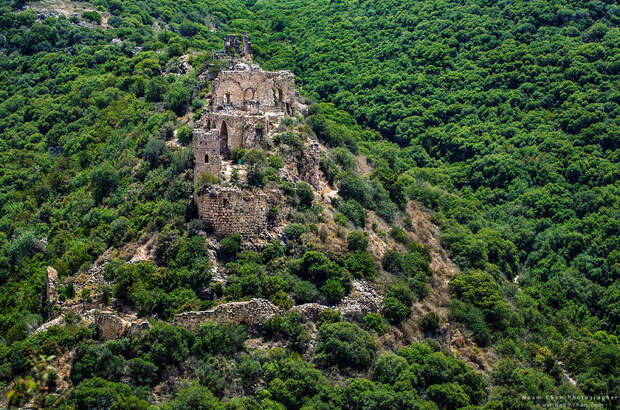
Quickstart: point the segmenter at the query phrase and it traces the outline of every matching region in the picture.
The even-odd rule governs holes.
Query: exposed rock
[[[56,305],[58,301],[58,274],[56,270],[52,267],[48,266],[46,270],[46,299],[48,307],[52,307]],[[54,310],[50,309],[50,313]]]
[[[261,325],[268,319],[277,314],[281,314],[283,312],[269,301],[265,299],[256,298],[249,301],[235,302],[226,303],[205,311],[198,311],[186,312],[175,315],[173,319],[173,324],[193,330],[197,330],[202,324],[208,321],[212,321],[220,323],[236,325],[243,324],[251,328]]]
[[[129,315],[124,318],[114,312],[108,311],[97,311],[94,315],[95,320],[98,330],[98,335],[101,340],[110,340],[122,337],[133,337],[150,328],[149,322],[145,319],[138,319],[133,315]]]
[[[372,284],[369,282],[361,280],[353,280],[353,288],[350,294],[343,298],[337,309],[340,311],[343,318],[353,320],[361,320],[367,313],[377,313],[382,309],[383,303],[383,296],[379,295]]]

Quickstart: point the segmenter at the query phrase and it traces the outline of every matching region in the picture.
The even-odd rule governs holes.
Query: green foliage
[[[432,311],[427,313],[422,317],[421,325],[422,329],[426,331],[435,331],[440,328],[439,327],[440,323],[440,319],[439,315],[435,312]]]
[[[101,24],[102,18],[100,14],[95,11],[86,11],[82,13],[82,18],[83,18],[97,24]]]
[[[181,115],[185,112],[190,101],[191,94],[189,89],[184,85],[180,84],[176,84],[166,93],[165,100],[165,105],[167,109],[174,111],[177,115]]]
[[[384,321],[380,314],[376,313],[367,313],[362,320],[362,326],[367,330],[376,332],[381,337],[387,330],[387,325]]]
[[[366,251],[368,244],[369,238],[368,240],[368,235],[366,232],[356,231],[351,231],[347,237],[347,246],[349,251]]]
[[[220,354],[223,355],[230,355],[242,349],[243,343],[248,336],[243,326],[226,326],[211,322],[201,325],[192,348],[192,351],[196,356],[206,358],[212,355]]]
[[[366,211],[360,203],[355,200],[348,200],[340,202],[338,206],[338,210],[350,221],[356,226],[361,227],[365,227],[366,217]]]
[[[230,260],[235,258],[240,249],[240,246],[242,238],[240,234],[230,234],[221,240],[220,243],[219,255],[226,260]]]
[[[296,223],[293,223],[288,225],[284,228],[284,232],[287,238],[287,239],[295,241],[300,239],[301,235],[305,233],[306,230],[304,226],[300,224]]]
[[[327,323],[322,325],[319,330],[319,336],[316,351],[316,360],[326,366],[336,365],[342,368],[365,369],[369,367],[374,358],[376,347],[375,342],[369,333],[360,328],[356,325],[348,322],[338,322],[336,323]]]
[[[393,238],[398,242],[402,243],[406,245],[409,241],[406,232],[401,228],[397,226],[393,226],[389,233],[392,238]]]

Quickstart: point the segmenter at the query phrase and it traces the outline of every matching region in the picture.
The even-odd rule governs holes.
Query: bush
[[[438,314],[434,312],[427,312],[423,317],[421,322],[421,326],[423,330],[428,331],[435,331],[440,328],[439,327],[440,323],[440,318]]]
[[[219,256],[225,260],[231,260],[235,258],[240,249],[242,239],[241,235],[237,234],[230,234],[224,238],[220,241]]]
[[[308,281],[297,281],[293,286],[292,295],[298,305],[299,304],[314,302],[319,297],[319,292],[315,285]]]
[[[177,115],[181,115],[185,112],[190,100],[191,95],[190,91],[186,86],[179,84],[175,84],[168,92],[165,97],[165,104],[167,109],[174,111]]]
[[[390,323],[394,324],[398,324],[402,322],[408,316],[410,312],[410,308],[397,299],[393,297],[386,297],[384,300],[383,314]]]
[[[386,297],[392,297],[397,299],[406,306],[409,307],[413,304],[414,299],[414,295],[407,285],[401,282],[397,283],[391,284],[387,287]]]
[[[364,329],[374,331],[380,336],[384,334],[387,330],[387,325],[379,313],[369,313],[362,319],[362,325]]]
[[[327,323],[335,323],[341,321],[341,315],[339,311],[335,309],[327,308],[319,313],[317,321],[317,326],[319,327]]]
[[[130,378],[133,384],[138,386],[143,385],[153,386],[157,382],[158,366],[151,362],[144,360],[141,358],[136,358],[128,361],[127,374]]]
[[[303,209],[307,209],[311,207],[314,200],[314,193],[311,186],[304,182],[299,182],[296,187],[296,193],[299,200],[299,206]]]
[[[466,407],[470,402],[470,398],[465,392],[462,386],[458,383],[453,382],[451,383],[437,384],[429,386],[426,392],[428,398],[437,404],[440,408],[449,409],[456,409]]]
[[[157,102],[161,101],[166,91],[166,82],[162,77],[158,76],[149,81],[146,85],[145,93],[145,97],[147,101],[153,102]]]
[[[349,200],[343,201],[338,205],[338,211],[345,215],[350,222],[359,227],[364,227],[366,220],[366,212],[362,205],[355,200]]]
[[[329,279],[321,288],[322,293],[325,295],[329,303],[334,304],[338,303],[344,296],[346,292],[345,288],[342,285],[339,280],[333,279]]]
[[[304,226],[300,224],[296,223],[293,223],[288,225],[284,228],[284,232],[287,238],[287,239],[295,241],[299,239],[303,233],[305,233],[306,230]]]
[[[407,361],[402,357],[391,352],[387,352],[380,355],[377,358],[374,363],[371,370],[371,375],[372,379],[378,382],[386,384],[393,385],[396,380],[400,375],[408,366]]]
[[[356,325],[348,322],[327,323],[320,327],[316,352],[316,360],[325,366],[335,365],[341,368],[351,368],[359,370],[367,369],[373,361],[376,350],[375,342],[370,334]]]
[[[401,227],[395,226],[390,230],[390,236],[396,240],[396,241],[406,245],[409,241],[406,233]]]
[[[133,389],[129,386],[123,383],[114,383],[98,377],[82,381],[69,395],[67,399],[68,403],[75,407],[80,409],[111,408],[126,408],[121,405],[132,396],[138,399],[144,399],[148,396],[148,392],[144,389]]]
[[[221,407],[219,401],[208,388],[200,385],[196,381],[189,386],[179,390],[175,399],[168,407],[172,410],[186,410],[190,409],[199,410],[211,410]]]
[[[376,275],[375,262],[372,256],[367,251],[356,251],[354,252],[350,252],[345,255],[343,261],[344,267],[356,277],[361,277],[367,279],[373,279]]]
[[[354,251],[366,251],[369,242],[368,233],[359,231],[351,231],[347,237],[347,242],[348,250],[353,252]]]
[[[102,18],[100,14],[95,11],[86,11],[82,13],[82,18],[83,18],[97,24],[101,24],[102,20]]]
[[[193,138],[193,133],[191,129],[190,130],[187,126],[183,126],[178,130],[177,135],[177,137],[180,143],[186,145],[191,143]]]

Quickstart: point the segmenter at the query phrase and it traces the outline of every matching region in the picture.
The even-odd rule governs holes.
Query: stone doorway
[[[230,155],[230,151],[228,143],[228,131],[227,126],[225,122],[222,122],[222,124],[220,130],[220,156],[224,159],[228,159]]]

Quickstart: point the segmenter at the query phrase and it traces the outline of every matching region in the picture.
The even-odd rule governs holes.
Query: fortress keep
[[[231,162],[231,152],[237,148],[265,148],[271,145],[271,140],[285,117],[294,117],[302,106],[299,102],[299,94],[295,86],[294,74],[289,71],[267,72],[251,62],[251,48],[245,35],[242,42],[235,36],[228,36],[225,41],[226,54],[230,56],[243,56],[222,72],[213,80],[209,104],[194,130],[194,180],[196,184],[207,174],[218,179],[238,165]],[[238,233],[245,234],[259,233],[267,227],[269,209],[283,201],[278,190],[242,189],[238,187],[213,184],[196,192],[195,197],[199,215],[216,234]],[[291,164],[286,164],[287,174],[292,183],[300,179],[318,187],[319,148],[317,142],[307,143]]]

